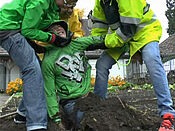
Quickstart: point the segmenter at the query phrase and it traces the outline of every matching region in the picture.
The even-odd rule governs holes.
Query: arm
[[[111,34],[109,34],[106,36],[105,43],[108,48],[118,47],[122,47],[124,44],[125,43],[132,39],[133,37],[136,33],[137,30],[138,32],[138,26],[142,20],[143,16],[149,9],[148,5],[147,5],[146,1],[138,0],[137,1],[129,0],[121,1],[123,0],[117,0],[119,9],[120,21],[120,25],[118,29],[114,32]]]
[[[99,46],[103,44],[104,46],[103,42],[104,44],[105,35],[100,35],[102,36],[92,36],[94,37],[90,36],[86,37],[81,37],[74,40],[73,39],[70,45],[70,46],[72,49],[73,50],[81,51],[85,51],[87,47],[88,48],[91,44],[93,47],[91,47],[92,49],[94,47],[94,49],[96,44],[96,46],[99,45]]]
[[[91,17],[92,23],[92,28],[91,32],[92,36],[96,36],[103,35],[107,34],[108,30],[109,27],[107,22],[106,19],[105,15],[101,6],[100,5],[100,0],[95,0],[95,6],[93,10],[93,13]]]
[[[49,8],[52,8],[50,7],[48,6],[54,3],[49,2],[47,3],[43,3],[35,1],[29,1],[26,6],[25,12],[22,24],[21,31],[22,35],[30,39],[40,40],[39,41],[47,42],[51,41],[52,37],[51,39],[52,34],[47,32],[45,32],[38,28],[39,26],[40,28],[42,23],[43,24],[44,20],[43,20],[46,15],[48,15],[52,13],[52,19],[48,20],[50,21],[50,24],[55,20],[57,20],[59,19],[59,15],[53,8],[52,11],[53,12],[48,12]],[[43,28],[48,28],[46,27],[41,27]],[[45,26],[47,26],[48,25],[43,25]],[[37,11],[37,16],[36,14]],[[49,22],[47,22],[48,23],[49,25]],[[44,2],[46,2],[45,0]]]
[[[59,105],[58,103],[56,94],[55,89],[55,82],[54,71],[53,64],[55,63],[49,60],[51,58],[47,57],[47,54],[46,54],[43,60],[42,65],[42,69],[44,80],[44,86],[46,97],[47,107],[48,113],[50,118],[54,119],[55,117],[55,115],[59,114]]]
[[[136,31],[136,29],[138,25],[141,21],[143,17],[143,16],[149,9],[149,5],[147,5],[146,1],[140,0],[136,1],[130,0],[121,1],[123,0],[117,0],[118,2],[120,18],[121,25],[120,26],[117,30],[116,32],[123,40],[123,41],[129,41],[127,40],[131,38],[131,37],[135,35]],[[124,35],[126,38],[126,40],[125,40]]]
[[[92,51],[98,49],[104,49],[102,50],[108,49],[105,45],[104,41],[103,43],[98,44],[94,44],[90,45],[86,48],[86,51]]]

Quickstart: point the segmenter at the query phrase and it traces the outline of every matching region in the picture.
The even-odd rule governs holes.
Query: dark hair
[[[56,25],[61,25],[59,26],[63,27],[66,32],[68,31],[68,26],[66,22],[64,21],[57,21],[59,22],[55,22],[50,25],[47,29],[47,31],[53,31],[51,29]]]

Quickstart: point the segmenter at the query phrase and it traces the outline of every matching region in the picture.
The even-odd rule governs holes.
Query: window
[[[0,92],[3,91],[7,90],[6,89],[5,84],[5,67],[1,62],[0,64]]]

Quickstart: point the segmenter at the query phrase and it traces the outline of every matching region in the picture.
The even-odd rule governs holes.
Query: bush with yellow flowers
[[[115,77],[110,77],[110,79],[108,81],[109,87],[112,86],[120,86],[120,87],[124,85],[125,85],[126,81],[125,83],[125,80],[124,80],[119,76]],[[91,77],[91,87],[94,87],[95,83],[95,78],[93,74]]]
[[[95,82],[95,76],[93,74],[91,77],[91,86],[90,90],[92,93],[94,88]]]
[[[6,93],[9,95],[11,95],[18,92],[22,92],[22,86],[23,84],[22,79],[18,78],[14,81],[10,81],[8,84],[8,88],[6,89]]]
[[[91,77],[91,88],[93,88],[95,84],[95,78],[93,74]]]
[[[126,79],[123,79],[119,76],[115,76],[117,77],[110,77],[108,81],[108,92],[116,92],[118,90],[130,89],[136,86],[135,84],[130,83],[126,81],[124,80]],[[93,74],[91,77],[91,91],[93,91],[93,88],[95,84],[95,78]]]
[[[110,77],[110,79],[108,81],[109,86],[117,86],[122,87],[120,86],[125,85],[126,81],[125,83],[125,79],[124,81],[120,76],[115,76],[117,77]]]

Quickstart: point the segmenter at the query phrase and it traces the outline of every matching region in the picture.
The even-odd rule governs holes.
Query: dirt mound
[[[76,105],[76,109],[79,109],[85,112],[85,115],[82,122],[82,130],[89,131],[132,131],[151,130],[157,130],[157,127],[153,127],[155,126],[145,115],[144,117],[140,115],[140,112],[137,112],[135,109],[128,106],[124,100],[120,99],[118,95],[115,95],[115,97],[111,97],[105,100],[91,93],[88,97],[85,98],[78,101],[77,101]]]
[[[157,99],[155,98],[153,90],[125,90],[114,94],[108,95],[110,96],[109,98],[105,100],[91,93],[90,92],[89,96],[83,99],[78,99],[76,105],[76,110],[80,109],[81,110],[85,112],[85,114],[82,123],[82,127],[81,131],[154,131],[158,130],[161,120],[157,114]],[[13,116],[9,117],[8,117],[1,119],[0,120],[0,131],[26,131],[26,129],[25,124],[15,124],[13,121]],[[59,127],[55,124],[49,120],[48,125],[48,131],[60,131]],[[9,113],[11,108],[14,110],[13,106],[18,104],[16,102],[16,104],[9,102],[9,103],[3,110],[3,114]],[[174,97],[175,93],[173,91],[173,95]],[[17,101],[15,100],[11,99],[13,100],[11,101]]]

